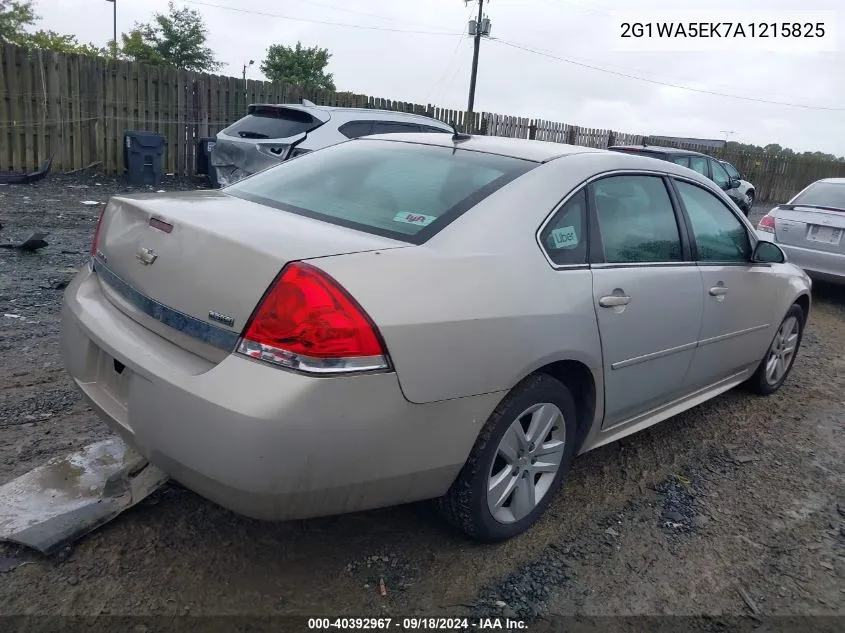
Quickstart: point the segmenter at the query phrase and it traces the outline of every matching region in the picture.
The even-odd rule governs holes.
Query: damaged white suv
[[[212,182],[219,186],[227,186],[245,177],[299,155],[351,139],[374,134],[397,133],[453,133],[453,128],[446,123],[421,115],[384,110],[320,106],[303,99],[302,104],[253,104],[248,107],[247,115],[217,134],[215,143],[211,151],[209,168]]]

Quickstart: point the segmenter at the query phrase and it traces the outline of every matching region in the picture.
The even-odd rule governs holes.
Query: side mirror
[[[777,245],[772,242],[764,240],[759,240],[756,245],[752,255],[752,262],[759,263],[786,263],[786,256],[783,250]]]

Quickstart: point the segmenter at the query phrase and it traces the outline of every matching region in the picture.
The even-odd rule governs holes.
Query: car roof
[[[845,185],[845,178],[824,178],[815,182],[820,183],[825,183],[834,184]]]
[[[457,147],[462,149],[506,156],[538,162],[546,162],[567,155],[585,153],[609,153],[604,150],[552,142],[517,138],[477,135],[469,135],[456,142],[451,134],[428,133],[424,134],[403,133],[380,134],[364,137],[359,140],[384,140],[445,147]]]
[[[248,108],[257,107],[285,108],[313,113],[317,112],[324,114],[316,118],[326,121],[330,118],[334,118],[338,115],[343,115],[338,118],[350,121],[359,119],[363,116],[390,119],[400,121],[415,121],[436,126],[441,126],[447,129],[451,127],[448,124],[429,116],[421,114],[373,108],[358,108],[335,106],[323,106],[310,103],[251,103]],[[339,119],[338,123],[347,122]]]
[[[660,153],[684,155],[689,155],[708,156],[700,152],[680,148],[648,145],[615,145],[608,148],[610,150],[616,150]]]

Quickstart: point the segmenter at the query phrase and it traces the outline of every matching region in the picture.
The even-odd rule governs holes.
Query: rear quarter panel
[[[311,261],[337,279],[356,298],[378,326],[384,338],[406,398],[416,404],[507,390],[532,371],[557,360],[578,360],[592,369],[597,387],[601,382],[601,353],[595,312],[593,307],[591,273],[587,268],[556,271],[548,264],[535,239],[536,230],[564,196],[594,171],[567,156],[538,167],[488,198],[420,247],[324,258]]]

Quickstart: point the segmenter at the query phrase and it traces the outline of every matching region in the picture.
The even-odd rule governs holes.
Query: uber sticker
[[[551,233],[555,248],[572,248],[578,245],[578,240],[575,227],[573,226],[568,226],[566,227],[556,228]]]
[[[427,226],[437,219],[435,216],[430,216],[422,214],[410,212],[400,212],[394,217],[394,221],[417,225],[420,226]]]

